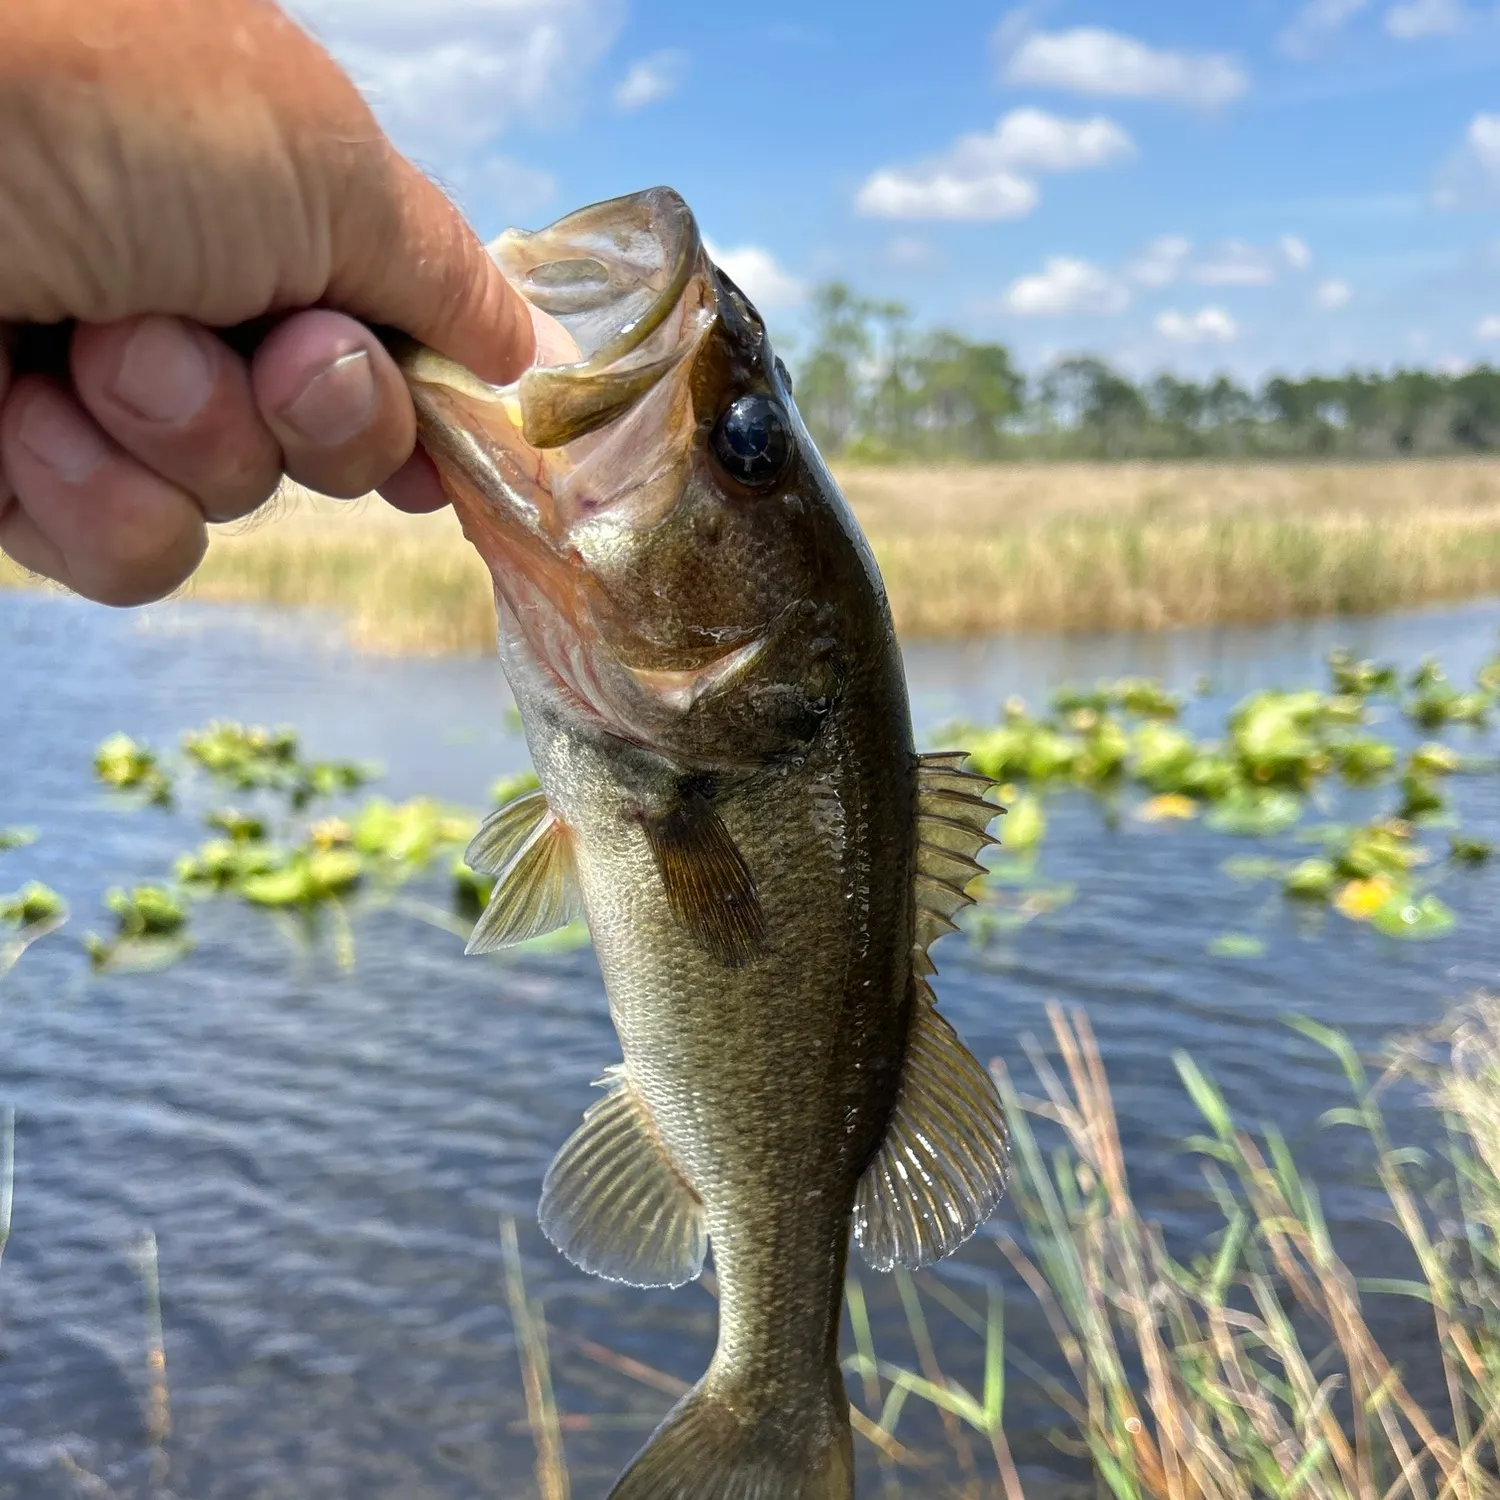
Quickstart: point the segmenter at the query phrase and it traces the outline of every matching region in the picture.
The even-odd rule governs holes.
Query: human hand
[[[444,502],[434,471],[415,445],[414,415],[402,377],[367,323],[395,326],[495,381],[511,380],[532,359],[533,332],[525,309],[445,195],[393,149],[349,79],[312,39],[266,0],[5,0],[0,6],[0,410],[0,546],[19,562],[103,603],[135,604],[169,593],[194,570],[206,546],[205,522],[239,518],[267,499],[285,473],[316,491],[350,497],[377,487],[403,509],[432,509]],[[76,320],[62,379],[11,368],[20,327]],[[260,319],[270,327],[246,359],[213,331]]]

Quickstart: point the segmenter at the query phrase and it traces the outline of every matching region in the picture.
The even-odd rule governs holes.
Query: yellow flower
[[[1198,816],[1199,804],[1193,799],[1180,793],[1164,793],[1153,797],[1137,809],[1135,816],[1142,821],[1155,822],[1170,820],[1187,820]]]
[[[1333,903],[1339,912],[1353,921],[1366,921],[1395,895],[1395,885],[1387,876],[1377,875],[1369,878],[1351,880],[1344,885],[1335,898]]]

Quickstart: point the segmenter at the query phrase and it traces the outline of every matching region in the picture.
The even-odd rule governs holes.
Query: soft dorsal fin
[[[700,792],[688,791],[670,812],[644,819],[644,829],[664,885],[670,910],[679,924],[728,967],[737,967],[756,955],[764,939],[764,917],[753,875],[710,800]]]
[[[974,899],[967,894],[967,885],[984,870],[976,858],[983,849],[998,842],[989,832],[989,824],[1005,810],[984,797],[994,784],[988,777],[963,769],[966,752],[925,753],[918,758],[918,800],[915,881],[916,927],[914,945],[914,967],[921,976],[934,972],[926,951],[937,938],[956,929],[952,916]]]
[[[561,1149],[545,1177],[539,1212],[539,1224],[557,1249],[580,1268],[606,1278],[638,1286],[680,1286],[696,1278],[702,1270],[708,1244],[702,1204],[671,1161],[645,1105],[627,1079],[623,1066],[610,1069],[600,1083],[610,1091],[585,1113],[583,1123]]]
[[[1007,1175],[1008,1133],[1001,1101],[992,1079],[936,1010],[932,993],[924,980],[914,977],[913,1015],[897,1103],[884,1143],[858,1185],[854,1215],[854,1236],[865,1259],[874,1269],[913,1268],[935,1262],[969,1238],[996,1208],[1003,1194]]]
[[[542,792],[528,792],[489,815],[464,856],[473,869],[498,877],[488,904],[476,925],[465,950],[469,954],[484,953],[530,940],[563,926],[583,913],[574,871],[571,837],[566,827],[552,813]]]

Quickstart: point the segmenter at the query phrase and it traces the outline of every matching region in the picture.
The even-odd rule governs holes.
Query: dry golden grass
[[[1500,460],[1468,459],[1363,465],[1047,464],[937,468],[849,468],[839,475],[880,559],[899,629],[911,636],[960,636],[1023,628],[1071,631],[1162,627],[1373,611],[1500,592]],[[487,575],[449,514],[405,518],[372,500],[343,505],[304,496],[282,502],[273,517],[217,531],[188,597],[332,609],[344,616],[354,641],[369,648],[419,654],[488,650],[495,622]],[[0,585],[27,581],[0,559]]]

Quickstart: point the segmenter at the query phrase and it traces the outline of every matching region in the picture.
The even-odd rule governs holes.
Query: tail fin
[[[808,1402],[792,1412],[780,1412],[755,1420],[746,1417],[704,1381],[682,1398],[610,1492],[609,1500],[854,1500],[854,1469],[848,1409],[841,1387],[830,1390],[826,1400]]]

